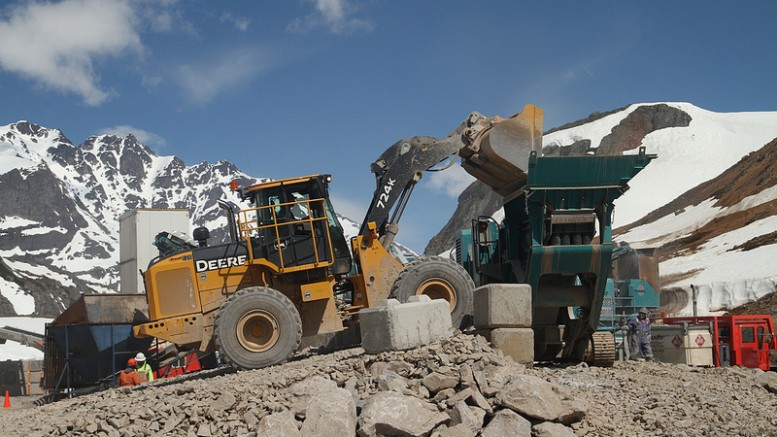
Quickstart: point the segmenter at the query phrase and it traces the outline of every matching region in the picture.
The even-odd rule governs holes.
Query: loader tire
[[[452,326],[462,330],[473,324],[473,297],[474,283],[464,268],[452,260],[436,256],[429,256],[416,259],[405,266],[396,279],[390,292],[390,296],[404,303],[412,295],[427,295],[433,299],[443,298],[450,303]]]
[[[277,290],[264,287],[249,287],[234,294],[224,302],[219,310],[215,321],[214,334],[216,347],[224,361],[237,369],[256,369],[281,363],[289,359],[298,348],[302,334],[302,323],[298,310],[288,298]]]

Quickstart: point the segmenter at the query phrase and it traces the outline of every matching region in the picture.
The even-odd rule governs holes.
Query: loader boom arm
[[[425,171],[445,170],[459,157],[465,170],[503,195],[508,196],[520,190],[525,183],[530,151],[540,151],[542,144],[542,109],[527,104],[523,111],[506,119],[498,116],[490,117],[474,112],[445,138],[419,136],[403,139],[390,146],[370,167],[376,178],[376,189],[360,229],[360,235],[366,235],[369,231],[368,223],[374,222],[381,242],[386,248],[390,245],[398,229],[398,223],[415,186],[421,179]],[[452,161],[441,168],[434,168],[447,158]]]

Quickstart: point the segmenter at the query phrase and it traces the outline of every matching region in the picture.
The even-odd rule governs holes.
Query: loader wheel
[[[302,333],[302,324],[300,316],[296,308],[288,298],[277,290],[263,287],[250,287],[237,292],[222,304],[215,321],[214,334],[216,347],[223,359],[237,369],[257,369],[286,361],[298,348]]]
[[[433,299],[443,298],[450,303],[452,325],[460,329],[464,329],[472,325],[474,283],[464,268],[450,259],[434,256],[418,258],[405,266],[396,279],[391,289],[390,296],[404,303],[412,295],[426,295]]]

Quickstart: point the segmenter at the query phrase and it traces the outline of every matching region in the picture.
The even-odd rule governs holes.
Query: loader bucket
[[[525,106],[523,111],[506,119],[496,117],[485,121],[486,125],[477,125],[469,129],[471,143],[460,151],[462,165],[466,171],[504,196],[509,198],[525,185],[530,153],[534,151],[540,152],[542,147],[542,134],[543,110],[530,104]]]

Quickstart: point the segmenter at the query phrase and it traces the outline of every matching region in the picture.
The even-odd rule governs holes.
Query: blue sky
[[[281,178],[314,173],[333,173],[332,193],[341,212],[359,222],[375,188],[369,164],[398,139],[415,135],[445,136],[472,111],[507,117],[531,102],[545,109],[545,129],[632,103],[681,100],[715,112],[777,111],[777,1],[668,1],[646,2],[603,1],[591,2],[320,0],[257,1],[149,0],[4,1],[0,11],[0,124],[24,120],[63,130],[73,143],[80,144],[91,134],[132,132],[159,155],[176,155],[189,164],[230,160],[251,176]],[[420,251],[450,217],[461,185],[457,170],[423,178],[404,216],[398,240]]]

